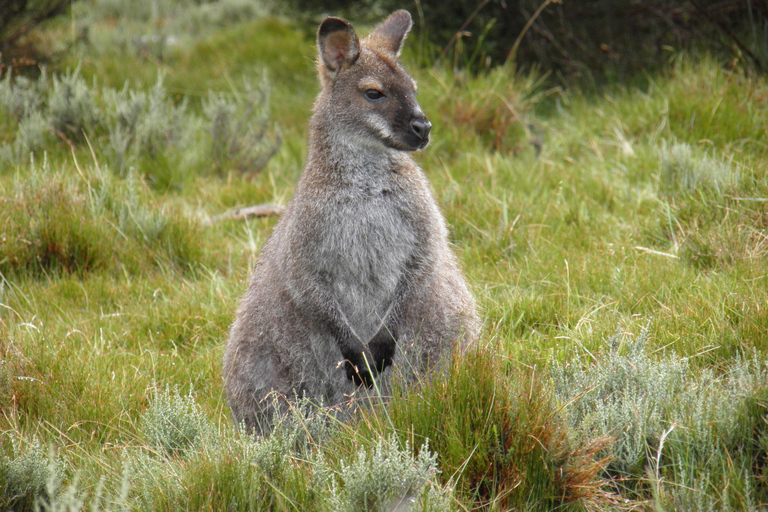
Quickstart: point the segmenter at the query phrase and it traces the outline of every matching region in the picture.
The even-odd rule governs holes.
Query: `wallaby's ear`
[[[328,17],[321,25],[318,31],[317,42],[319,51],[322,61],[327,69],[332,72],[349,67],[354,64],[359,56],[360,50],[360,44],[353,28],[347,21],[338,18]]]
[[[412,19],[410,13],[405,10],[398,10],[392,14],[372,31],[366,39],[366,43],[383,49],[399,57],[406,36],[412,27]]]

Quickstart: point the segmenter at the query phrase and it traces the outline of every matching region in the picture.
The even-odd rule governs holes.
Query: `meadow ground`
[[[479,76],[421,64],[415,48],[404,56],[419,84],[420,102],[433,124],[433,143],[417,155],[450,224],[454,244],[481,309],[484,327],[478,348],[455,360],[448,374],[414,389],[396,389],[392,398],[342,424],[310,404],[300,404],[270,438],[256,442],[236,434],[222,393],[221,362],[228,326],[274,218],[205,222],[234,207],[265,203],[286,205],[304,162],[306,125],[315,93],[313,33],[288,21],[248,10],[206,32],[191,10],[158,28],[141,18],[75,10],[72,18],[94,16],[88,42],[74,40],[69,25],[49,27],[47,38],[72,43],[58,64],[39,78],[0,81],[0,508],[17,510],[401,510],[764,510],[768,507],[768,81],[710,61],[681,57],[641,87],[610,86],[596,93],[547,86],[539,76],[500,67]]]

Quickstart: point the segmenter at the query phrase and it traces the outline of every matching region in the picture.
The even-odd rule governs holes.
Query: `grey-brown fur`
[[[407,153],[427,146],[430,125],[415,98],[415,84],[397,60],[412,19],[405,10],[392,14],[365,39],[359,42],[352,27],[343,20],[328,17],[318,31],[318,72],[323,89],[315,102],[310,127],[308,161],[292,198],[264,248],[234,322],[224,357],[225,387],[235,420],[261,431],[272,392],[291,398],[300,394],[334,406],[370,386],[375,376],[390,374],[388,367],[409,364],[409,371],[424,372],[446,357],[455,342],[474,338],[478,324],[474,302],[448,243],[446,226],[423,173]]]

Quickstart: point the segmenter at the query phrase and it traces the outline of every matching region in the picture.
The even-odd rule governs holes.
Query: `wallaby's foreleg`
[[[380,373],[393,364],[393,359],[395,354],[398,337],[398,327],[401,323],[403,316],[403,309],[410,297],[408,283],[413,277],[414,271],[418,264],[418,258],[412,256],[406,265],[406,269],[395,290],[395,298],[389,311],[380,329],[371,339],[368,343],[368,347],[372,355],[376,371]]]
[[[376,372],[380,373],[393,364],[393,358],[395,354],[395,350],[397,335],[393,328],[389,328],[385,324],[372,339],[367,345],[372,355],[374,368]]]
[[[368,368],[376,375],[377,371],[375,363],[375,358],[367,344],[361,340],[352,327],[346,315],[341,308],[333,293],[328,277],[316,279],[309,293],[304,298],[315,304],[313,308],[322,319],[328,330],[334,337],[342,355],[347,378],[354,381],[356,385],[364,384],[369,387],[373,382]]]

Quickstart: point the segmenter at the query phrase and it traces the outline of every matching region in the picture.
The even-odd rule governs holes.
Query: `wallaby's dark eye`
[[[384,95],[383,93],[377,90],[373,89],[370,89],[365,91],[365,96],[370,100],[376,100],[380,99],[385,96]]]

